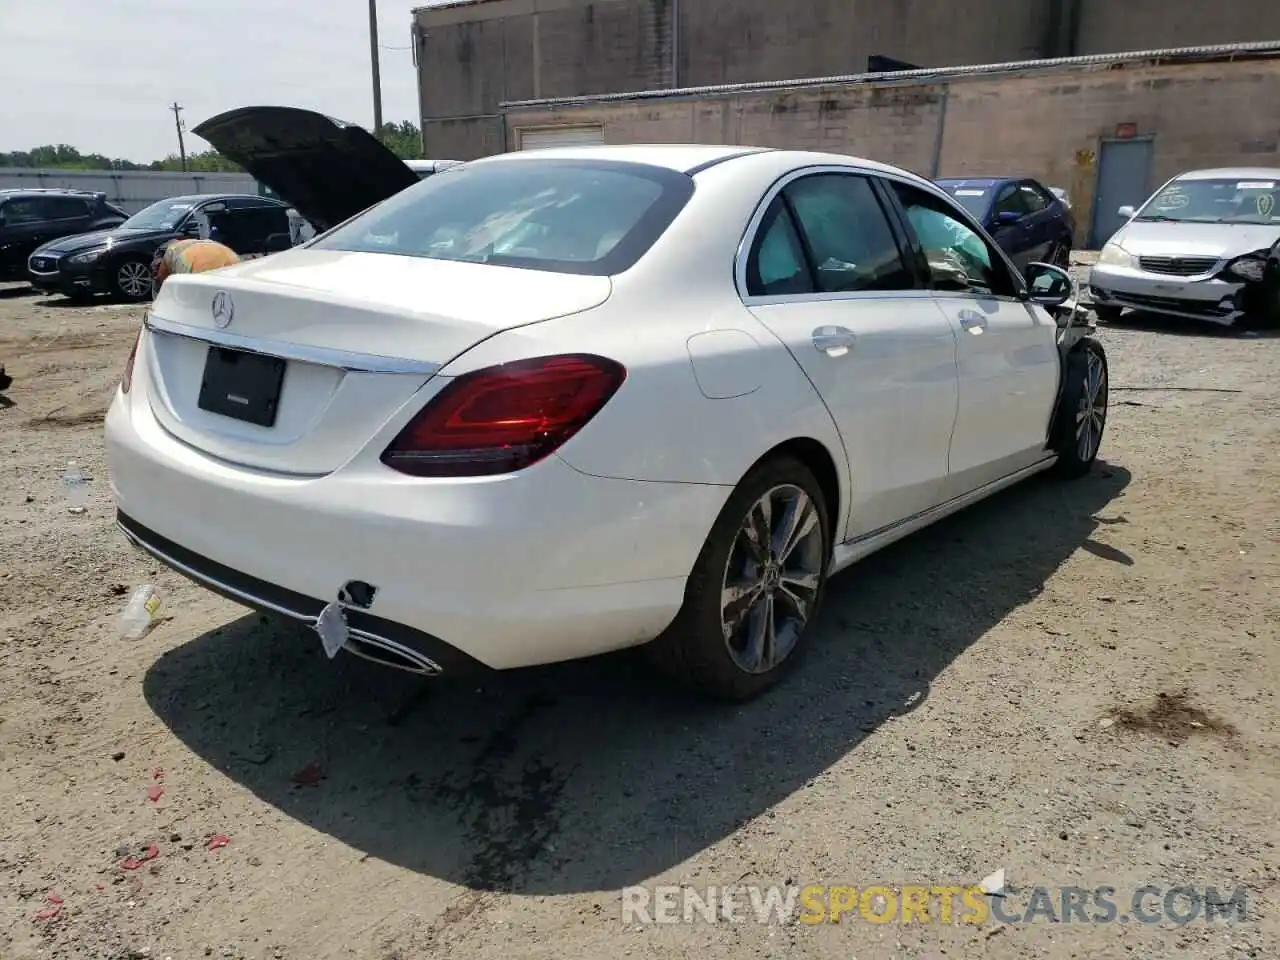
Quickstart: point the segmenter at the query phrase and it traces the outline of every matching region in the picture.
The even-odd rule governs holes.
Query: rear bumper
[[[663,631],[681,607],[688,573],[730,489],[723,487],[610,480],[586,476],[555,456],[513,476],[439,482],[404,477],[376,462],[355,461],[325,477],[304,479],[246,469],[213,459],[171,436],[157,423],[137,379],[129,396],[118,393],[107,416],[106,437],[111,484],[126,536],[181,573],[246,605],[310,622],[349,580],[363,581],[378,588],[371,607],[349,612],[353,629],[397,643],[446,672],[480,666],[503,669],[566,660],[643,643]]]
[[[1209,321],[1230,326],[1246,313],[1244,296],[1247,285],[1244,281],[1228,281],[1215,276],[1200,278],[1186,278],[1145,273],[1137,269],[1094,266],[1089,275],[1090,296],[1096,305],[1134,309]]]

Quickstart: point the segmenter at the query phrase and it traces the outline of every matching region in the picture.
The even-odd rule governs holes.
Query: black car
[[[1023,177],[996,177],[990,178],[942,179],[937,182],[983,224],[1020,270],[1025,270],[1030,262],[1048,262],[1064,268],[1068,267],[1075,229],[1075,223],[1069,204],[1034,179]]]
[[[128,214],[107,202],[105,194],[69,189],[0,189],[0,282],[27,280],[28,258],[34,250],[50,241],[73,235],[113,228],[128,219]]]
[[[286,249],[292,245],[287,205],[273,199],[252,195],[203,194],[170,198],[150,205],[113,228],[54,241],[37,248],[28,260],[30,283],[45,292],[59,292],[73,298],[86,298],[97,293],[109,293],[131,300],[144,300],[152,295],[152,261],[158,249],[173,240],[202,235],[202,219],[214,230],[213,236],[242,256],[258,256]]]

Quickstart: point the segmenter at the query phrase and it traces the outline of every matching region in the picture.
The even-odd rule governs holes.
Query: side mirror
[[[1117,211],[1118,215],[1126,220],[1131,219],[1136,215],[1136,209],[1131,205],[1123,205]]]
[[[1045,307],[1058,307],[1071,299],[1074,293],[1075,283],[1070,274],[1059,266],[1041,262],[1033,262],[1026,267],[1025,276],[1028,283],[1030,300]]]
[[[996,214],[993,221],[997,225],[1010,225],[1016,223],[1022,219],[1022,215],[1013,211],[1003,211]]]
[[[180,232],[183,237],[194,239],[200,238],[200,226],[198,222],[194,220],[188,220],[182,227]]]

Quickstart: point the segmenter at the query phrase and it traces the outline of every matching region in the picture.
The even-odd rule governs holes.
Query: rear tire
[[[121,298],[131,302],[135,302],[147,299],[152,295],[152,278],[149,261],[136,257],[129,257],[116,264],[113,283],[116,291]]]
[[[831,547],[829,509],[819,483],[805,464],[790,456],[778,456],[761,462],[748,472],[720,512],[688,579],[683,607],[669,628],[646,648],[652,660],[665,672],[709,698],[746,702],[777,683],[797,662],[823,597]]]
[[[1098,454],[1105,430],[1108,409],[1109,373],[1105,349],[1094,338],[1084,338],[1073,347],[1066,357],[1063,390],[1052,432],[1051,449],[1059,456],[1054,468],[1056,475],[1065,478],[1079,478],[1089,473]]]

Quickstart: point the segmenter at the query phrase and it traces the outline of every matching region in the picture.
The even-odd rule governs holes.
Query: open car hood
[[[292,107],[257,106],[234,109],[204,121],[194,128],[194,132],[276,194],[321,232],[420,181],[416,173],[365,129],[333,119],[313,111]]]

